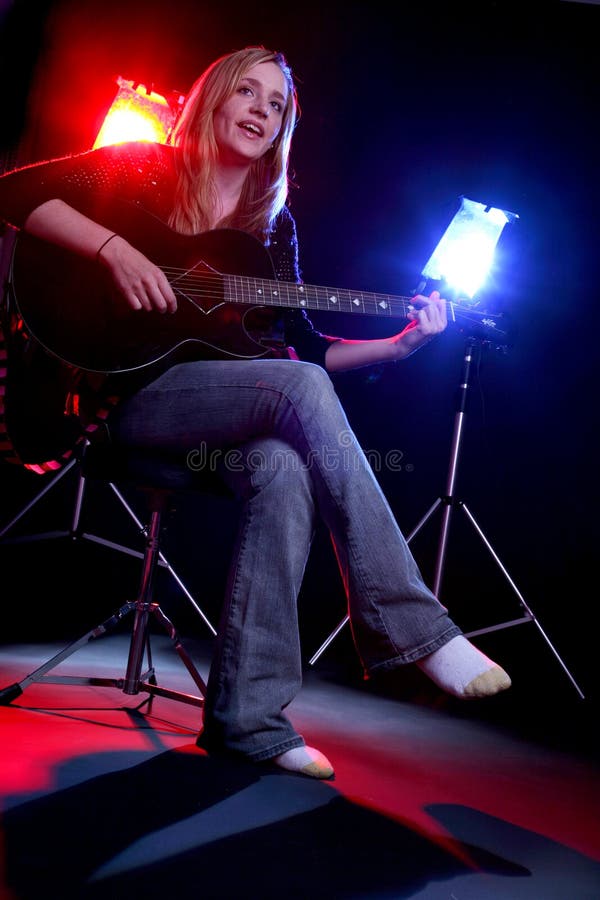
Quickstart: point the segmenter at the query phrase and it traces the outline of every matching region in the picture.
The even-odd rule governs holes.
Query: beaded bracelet
[[[100,253],[110,241],[114,238],[118,236],[117,233],[113,233],[104,241],[98,249],[96,253],[95,258],[96,262],[100,262]]]

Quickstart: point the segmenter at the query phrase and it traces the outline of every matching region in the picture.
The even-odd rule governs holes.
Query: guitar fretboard
[[[405,317],[410,307],[410,298],[385,294],[276,281],[245,276],[225,275],[223,279],[224,283],[224,300],[233,303],[298,308],[331,312],[356,313],[362,315],[372,315],[388,317]]]

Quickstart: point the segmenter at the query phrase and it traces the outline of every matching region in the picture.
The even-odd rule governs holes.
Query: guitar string
[[[336,311],[388,317],[405,317],[412,305],[411,298],[402,296],[290,282],[279,282],[273,279],[227,274],[200,274],[190,270],[168,267],[161,267],[178,292],[192,302],[203,299],[257,306],[264,305],[293,308],[304,307],[321,311]],[[473,309],[451,301],[451,319],[460,318],[470,322],[482,323],[489,313]],[[228,280],[234,287],[231,296],[224,296],[222,286]],[[268,292],[252,295],[246,292],[251,284],[257,289]],[[497,320],[497,313],[490,317]],[[303,295],[298,299],[299,292]]]
[[[233,289],[230,296],[222,300],[255,305],[307,307],[326,310],[347,305],[349,313],[359,311],[379,315],[406,315],[410,306],[410,298],[370,292],[286,282],[250,276],[198,274],[188,270],[169,267],[161,267],[175,288],[185,294],[200,298],[214,299],[222,294],[221,287],[224,282],[229,282]],[[244,294],[244,287],[249,288],[252,284],[253,290],[267,293]],[[398,307],[401,312],[393,311],[391,307]],[[367,311],[364,307],[372,307]]]

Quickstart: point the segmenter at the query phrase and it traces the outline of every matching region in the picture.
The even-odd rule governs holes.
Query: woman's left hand
[[[403,358],[411,353],[446,329],[448,322],[446,300],[440,296],[439,291],[433,291],[428,297],[419,294],[413,297],[410,310],[407,317],[410,321],[406,328],[391,340],[396,349],[398,359]]]
[[[429,297],[420,294],[413,297],[411,308],[408,313],[409,324],[398,334],[382,339],[352,340],[342,339],[334,341],[327,350],[325,360],[327,370],[331,372],[348,370],[384,362],[396,362],[408,356],[445,329],[447,325],[447,316],[446,301],[441,298],[438,291],[433,291]]]

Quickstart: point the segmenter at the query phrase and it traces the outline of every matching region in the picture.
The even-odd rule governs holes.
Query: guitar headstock
[[[467,306],[448,300],[448,318],[461,333],[470,336],[506,353],[514,344],[514,328],[506,313],[496,313]]]

